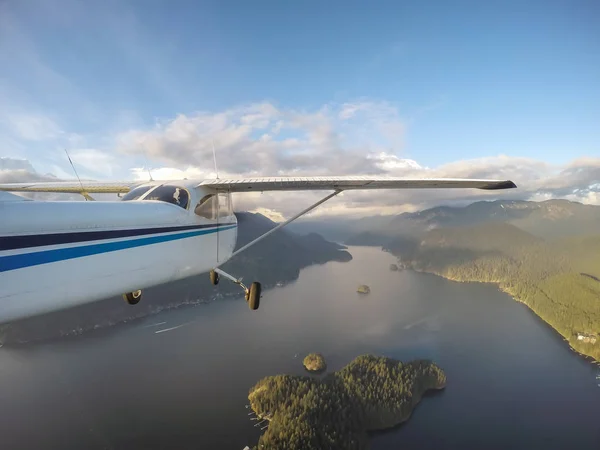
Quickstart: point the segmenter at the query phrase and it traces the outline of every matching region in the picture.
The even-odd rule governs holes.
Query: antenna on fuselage
[[[214,144],[214,140],[211,139],[213,155],[214,167],[217,181],[219,178],[217,166],[216,153],[216,152]]]
[[[146,168],[149,175],[150,180],[148,181],[154,181],[151,174],[150,168],[148,163],[148,159],[145,150],[143,155],[145,162],[145,168]]]
[[[72,161],[70,157],[66,148],[64,150],[72,167],[79,182],[81,187],[81,194],[86,200],[86,201],[90,200],[94,200],[85,190],[82,183],[80,178]]]

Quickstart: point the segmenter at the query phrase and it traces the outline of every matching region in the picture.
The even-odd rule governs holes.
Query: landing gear
[[[217,284],[219,281],[220,275],[230,280],[241,287],[245,293],[245,298],[251,310],[255,310],[259,308],[261,293],[261,284],[258,282],[253,282],[250,286],[250,288],[248,288],[243,284],[241,279],[238,279],[227,273],[218,268],[210,271],[210,279],[213,284]]]
[[[251,310],[255,310],[259,308],[261,292],[261,284],[258,282],[253,282],[245,295],[246,300]]]
[[[135,305],[140,302],[140,301],[142,297],[142,292],[141,290],[137,290],[135,291],[123,294],[124,300],[130,305]]]

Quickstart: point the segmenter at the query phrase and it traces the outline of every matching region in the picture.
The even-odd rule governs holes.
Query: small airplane
[[[221,277],[231,280],[243,289],[246,301],[252,310],[258,309],[261,295],[261,284],[256,281],[247,286],[238,278],[219,269],[225,262],[343,191],[363,189],[467,188],[491,190],[515,188],[515,184],[508,180],[459,179],[412,179],[381,177],[273,177],[269,178],[190,180],[137,182],[52,182],[0,184],[0,324],[122,294],[127,303],[134,305],[142,299],[142,289],[208,272],[212,284],[218,284]],[[299,190],[332,190],[327,196],[235,251],[237,232],[237,220],[233,212],[232,193]],[[80,193],[87,200],[94,200],[91,194],[100,193],[118,194],[121,199],[112,201],[42,201],[30,200],[10,192]]]

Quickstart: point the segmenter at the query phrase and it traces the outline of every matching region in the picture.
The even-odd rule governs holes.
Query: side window
[[[228,194],[218,194],[219,200],[219,217],[227,217],[231,215],[231,207],[229,199],[230,199]]]
[[[208,194],[202,198],[198,204],[195,209],[195,214],[210,220],[214,220],[216,217],[216,196],[213,194]]]

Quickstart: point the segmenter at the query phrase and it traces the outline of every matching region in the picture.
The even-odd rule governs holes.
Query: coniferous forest
[[[597,337],[600,332],[600,235],[541,239],[509,223],[489,223],[468,227],[451,227],[432,230],[417,239],[402,238],[392,242],[386,247],[406,265],[416,270],[432,273],[457,281],[466,282],[488,282],[498,284],[500,288],[530,308],[564,337],[574,349],[581,353],[600,360],[600,339],[584,341],[579,339],[581,335]]]
[[[261,380],[250,390],[249,397],[251,407],[258,416],[270,420],[269,427],[261,437],[256,449],[342,449],[347,450],[368,448],[367,431],[392,427],[408,419],[413,409],[427,390],[444,388],[446,381],[445,373],[431,361],[421,360],[405,363],[388,358],[368,355],[358,357],[344,368],[321,379],[297,376],[281,375],[267,377]]]

